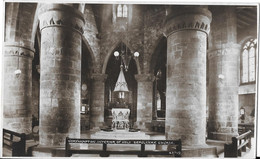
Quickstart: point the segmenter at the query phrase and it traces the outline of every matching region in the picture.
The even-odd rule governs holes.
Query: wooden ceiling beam
[[[244,22],[246,21],[240,20],[242,19],[237,19],[238,22],[244,25],[249,26],[251,24]]]
[[[242,20],[246,22],[246,23],[253,24],[251,23],[256,23],[256,19],[254,19],[243,14],[239,14],[237,18]]]

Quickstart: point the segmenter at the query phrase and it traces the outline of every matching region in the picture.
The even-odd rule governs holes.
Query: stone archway
[[[134,75],[139,73],[138,69],[138,65],[136,62],[137,60],[132,58],[130,61],[129,67],[128,71],[124,71],[125,78],[128,85],[129,93],[126,94],[125,100],[126,104],[123,105],[117,104],[117,97],[115,93],[113,91],[119,74],[121,61],[121,56],[117,59],[113,54],[115,50],[120,51],[120,46],[121,44],[127,47],[128,52],[132,50],[123,42],[120,42],[115,44],[118,44],[113,48],[109,54],[110,56],[105,65],[107,65],[102,68],[106,68],[105,72],[107,75],[107,79],[105,85],[105,118],[107,122],[106,124],[109,126],[112,119],[111,113],[111,109],[117,107],[125,107],[130,109],[130,121],[132,124],[136,121],[137,101],[137,82]]]
[[[153,120],[164,119],[165,119],[166,99],[166,75],[167,55],[167,41],[166,37],[162,36],[156,43],[157,44],[154,48],[153,53],[150,60],[150,71],[155,77],[155,79],[153,83]],[[164,131],[164,129],[165,122],[159,124],[164,126],[163,127],[163,128],[157,129],[154,130],[157,131]],[[157,128],[156,125],[155,128]]]
[[[108,52],[108,53],[105,58],[103,64],[102,70],[102,74],[104,74],[105,73],[107,68],[108,62],[111,56],[113,56],[114,50],[115,50],[117,46],[119,46],[120,43],[124,43],[131,52],[132,54],[134,49],[124,40],[118,40],[118,41],[114,43]],[[141,74],[141,70],[140,65],[138,59],[134,59],[135,63],[137,67],[137,70],[138,74]]]

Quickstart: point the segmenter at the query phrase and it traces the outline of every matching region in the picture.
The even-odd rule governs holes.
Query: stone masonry
[[[97,128],[104,125],[104,109],[105,103],[104,96],[105,90],[104,92],[105,86],[105,81],[107,77],[107,75],[105,74],[93,74],[92,77],[92,87],[91,98],[92,96],[90,111],[90,127],[93,128]]]
[[[207,35],[209,31],[211,19],[211,13],[206,8],[196,7],[188,7],[180,9],[176,8],[171,8],[166,27],[167,39],[167,81],[166,104],[166,139],[181,139],[184,146],[205,145],[206,123],[206,49]]]
[[[81,55],[82,27],[84,24],[83,14],[69,6],[60,4],[44,4],[39,10],[39,15],[41,34],[41,61],[40,65],[41,70],[40,77],[40,122],[39,131],[40,145],[57,146],[61,146],[65,144],[65,139],[67,136],[72,137],[80,137],[80,94],[81,72]]]
[[[237,70],[238,62],[238,58],[240,49],[240,45],[236,44],[228,43],[221,48],[219,47],[213,50],[209,50],[208,56],[209,60],[209,84],[208,88],[209,98],[209,119],[208,124],[209,138],[219,140],[225,140],[223,141],[231,140],[231,137],[238,134],[238,74]],[[219,74],[225,75],[223,79],[219,78]]]
[[[141,129],[142,130],[147,131],[151,130],[151,124],[153,111],[152,113],[153,105],[152,103],[153,99],[153,82],[155,78],[153,74],[137,74],[139,75],[135,75],[135,77],[138,83],[137,84],[137,119],[136,123],[137,127]]]
[[[32,60],[34,56],[34,51],[30,48],[12,43],[14,44],[6,44],[4,47],[4,78],[4,94],[3,107],[4,105],[3,114],[3,119],[4,121],[3,128],[17,132],[22,133],[31,133],[31,112],[32,90]],[[15,74],[15,70],[21,70],[21,74]]]
[[[238,80],[238,76],[240,45],[236,44],[237,39],[236,20],[235,12],[235,8],[231,7],[222,7],[215,11],[213,11],[216,18],[212,22],[212,30],[211,34],[213,42],[208,51],[209,70],[208,71],[209,82],[208,87],[209,114],[208,126],[209,138],[219,140],[225,140],[223,141],[231,140],[232,136],[238,135]],[[220,75],[223,75],[222,79]]]

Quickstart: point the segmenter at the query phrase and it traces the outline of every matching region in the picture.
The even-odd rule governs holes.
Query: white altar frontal
[[[111,113],[112,111],[112,118],[113,116],[111,128],[114,130],[129,130],[129,121],[130,109],[124,108],[112,108]]]

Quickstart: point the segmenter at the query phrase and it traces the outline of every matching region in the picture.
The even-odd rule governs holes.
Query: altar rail
[[[247,147],[251,149],[251,130],[249,130],[249,131],[241,135],[236,137],[232,137],[232,143],[230,144],[225,144],[224,147],[224,157],[236,157],[241,156],[241,152],[246,152],[246,147]]]
[[[137,157],[146,157],[149,155],[168,155],[177,157],[181,157],[182,151],[182,144],[180,139],[178,140],[120,140],[92,139],[85,139],[71,138],[67,137],[66,140],[66,145],[65,149],[66,153],[65,155],[68,157],[72,156],[72,154],[99,154],[101,158],[102,157],[109,157],[110,154],[135,154],[139,156]],[[141,146],[141,150],[135,150],[119,151],[121,150],[115,151],[108,151],[107,149],[107,145],[110,144],[140,144]],[[98,150],[80,149],[71,148],[71,143],[88,144],[103,144],[103,146],[102,150]],[[147,144],[160,145],[173,145],[176,147],[171,149],[174,149],[172,150],[167,151],[155,150],[145,150],[145,145],[149,145]]]
[[[26,134],[22,133],[23,134],[19,133],[5,129],[3,129],[3,148],[6,148],[11,150],[12,152],[12,156],[25,156],[26,152],[25,150],[26,148]]]

